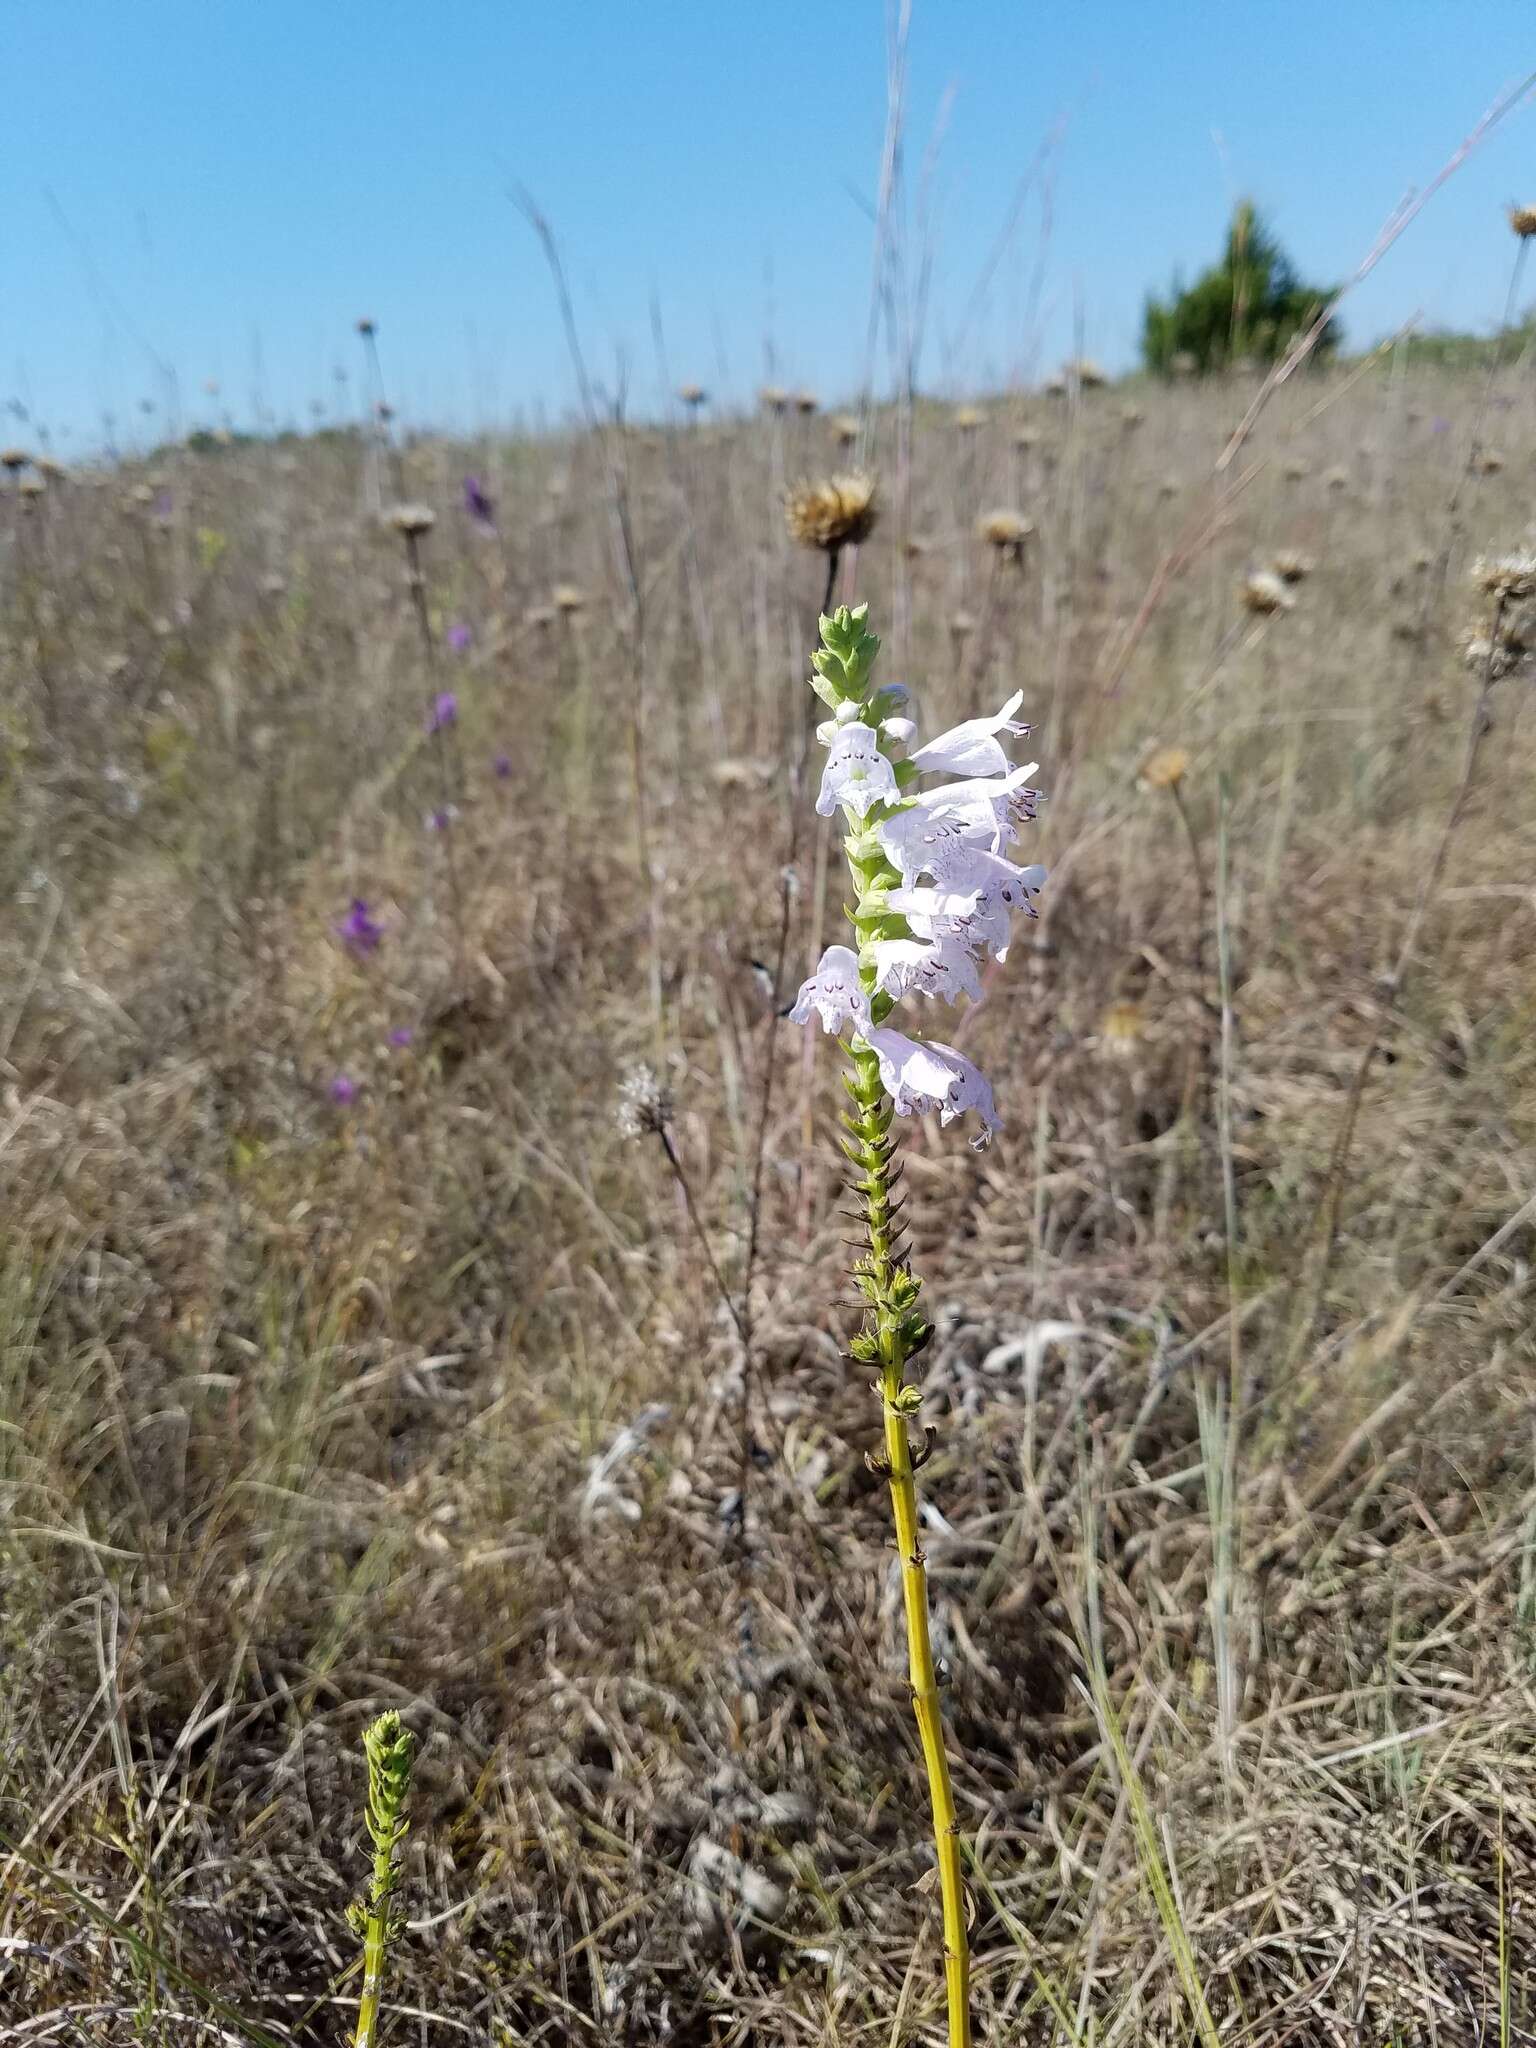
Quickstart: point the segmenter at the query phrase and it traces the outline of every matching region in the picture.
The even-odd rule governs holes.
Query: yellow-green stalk
[[[403,1919],[394,1914],[392,1902],[398,1874],[397,1854],[410,1825],[406,1813],[414,1739],[392,1710],[377,1717],[365,1731],[363,1740],[368,1772],[366,1823],[374,1848],[373,1870],[366,1901],[352,1908],[348,1918],[364,1940],[363,1982],[353,2048],[376,2048],[379,2011],[389,1947],[403,1929]]]

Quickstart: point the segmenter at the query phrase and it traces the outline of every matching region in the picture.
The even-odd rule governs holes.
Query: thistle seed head
[[[1536,235],[1536,206],[1512,205],[1508,211],[1508,222],[1513,233],[1522,240]]]
[[[387,513],[387,524],[402,536],[413,537],[424,535],[435,526],[435,514],[428,506],[414,503],[404,503],[395,506]]]
[[[647,1135],[660,1135],[672,1121],[675,1113],[675,1102],[671,1092],[647,1063],[636,1063],[627,1070],[620,1084],[616,1120],[621,1137],[634,1140]]]
[[[788,494],[785,507],[786,523],[791,537],[802,546],[830,552],[864,541],[873,529],[878,517],[874,479],[855,472],[820,482],[801,484]]]
[[[1148,758],[1141,769],[1140,779],[1144,787],[1155,790],[1174,789],[1182,783],[1188,770],[1189,760],[1187,750],[1177,744],[1157,748]]]
[[[1260,570],[1248,576],[1240,588],[1241,603],[1246,610],[1257,616],[1268,616],[1292,609],[1295,603],[1294,597],[1280,575],[1271,570]]]
[[[979,539],[996,551],[1001,559],[1022,563],[1025,545],[1034,532],[1033,523],[1018,511],[1000,507],[984,515],[978,522],[976,530]]]

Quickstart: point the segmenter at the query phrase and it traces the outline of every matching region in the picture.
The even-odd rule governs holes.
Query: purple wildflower
[[[451,691],[444,691],[437,694],[427,725],[428,733],[436,733],[450,728],[457,723],[458,709],[456,694]]]
[[[494,536],[497,530],[495,522],[495,506],[476,475],[467,475],[463,481],[463,500],[466,511],[477,528],[482,534]]]
[[[455,810],[453,806],[443,807],[439,806],[428,813],[426,821],[427,827],[432,833],[445,833],[449,830],[455,815]]]
[[[392,1029],[389,1034],[389,1043],[398,1048],[408,1048],[414,1041],[414,1032],[409,1026],[400,1026]]]
[[[1448,418],[1436,415],[1431,422],[1431,431],[1436,434],[1442,434],[1449,430],[1451,423]]]
[[[448,646],[456,652],[464,652],[471,646],[472,636],[470,627],[464,623],[455,623],[448,628],[446,637]]]
[[[501,780],[510,779],[513,765],[510,755],[501,753],[496,756],[493,764],[495,776]]]
[[[153,514],[157,521],[165,521],[171,518],[173,510],[173,502],[171,494],[168,490],[162,489],[156,495],[153,502]]]
[[[357,1082],[346,1073],[338,1073],[330,1082],[328,1092],[331,1101],[339,1107],[348,1107],[355,1101],[359,1091]]]
[[[353,952],[360,955],[371,953],[376,950],[383,936],[383,928],[372,915],[365,899],[354,898],[347,915],[335,925],[336,933]]]

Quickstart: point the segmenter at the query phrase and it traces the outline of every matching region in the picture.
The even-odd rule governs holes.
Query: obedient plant
[[[862,1248],[852,1273],[867,1310],[852,1355],[877,1369],[884,1447],[873,1463],[889,1482],[902,1575],[911,1691],[928,1781],[942,1904],[950,2048],[970,2048],[969,1957],[959,1833],[942,1728],[914,1474],[928,1454],[931,1437],[915,1455],[908,1431],[922,1398],[905,1371],[932,1335],[919,1306],[921,1282],[911,1269],[898,1193],[893,1119],[935,1109],[944,1124],[973,1111],[981,1126],[972,1143],[984,1146],[1000,1122],[989,1083],[968,1059],[940,1039],[912,1037],[888,1021],[902,1002],[979,997],[981,960],[1006,957],[1014,912],[1030,913],[1045,870],[1015,863],[1007,851],[1034,816],[1039,793],[1027,784],[1034,767],[1012,767],[1002,737],[1023,734],[1015,694],[994,717],[971,719],[908,753],[914,733],[902,688],[876,688],[871,675],[880,641],[866,629],[867,605],[822,618],[812,686],[832,713],[817,734],[828,749],[817,812],[845,819],[844,845],[854,891],[852,945],[830,945],[790,1013],[800,1023],[816,1015],[827,1032],[849,1031],[844,1145],[862,1228]]]
[[[368,1778],[365,1820],[374,1851],[371,1880],[365,1899],[350,1910],[348,1919],[364,1940],[363,1982],[353,2048],[377,2048],[379,2013],[388,1951],[405,1924],[394,1906],[399,1851],[409,1828],[407,1808],[414,1743],[396,1712],[386,1711],[369,1724],[363,1736]]]

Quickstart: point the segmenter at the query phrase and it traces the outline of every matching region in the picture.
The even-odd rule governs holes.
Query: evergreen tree
[[[1144,314],[1142,354],[1147,368],[1163,375],[1180,366],[1211,372],[1243,358],[1271,362],[1284,353],[1297,333],[1309,327],[1333,293],[1326,288],[1302,284],[1292,263],[1251,203],[1243,200],[1235,209],[1221,259],[1186,289],[1176,280],[1166,300],[1149,295]],[[1337,324],[1331,320],[1318,342],[1317,353],[1328,353],[1338,345]]]

